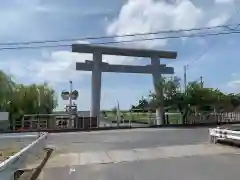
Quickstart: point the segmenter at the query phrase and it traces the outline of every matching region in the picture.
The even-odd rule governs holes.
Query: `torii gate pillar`
[[[91,112],[90,110],[91,117],[98,117],[99,120],[100,112],[101,92],[101,79],[102,73],[101,68],[102,58],[102,54],[98,52],[94,52],[93,55],[93,65],[91,81],[91,86],[92,84],[91,91]]]
[[[164,98],[163,97],[163,88],[162,86],[158,87],[159,83],[160,81],[161,83],[162,77],[161,72],[159,72],[157,68],[155,68],[153,72],[152,73],[153,83],[156,96],[159,97],[161,102],[163,102]],[[163,120],[164,114],[164,107],[163,103],[160,103],[158,107],[156,109],[156,124],[159,125],[163,124],[164,122],[164,118]],[[151,63],[152,67],[158,67],[159,65],[160,67],[160,62],[158,57],[156,56],[152,56],[151,59]]]

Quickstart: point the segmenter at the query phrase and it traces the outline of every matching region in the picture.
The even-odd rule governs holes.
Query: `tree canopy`
[[[19,84],[13,81],[11,77],[4,73],[5,72],[0,71],[0,111],[6,111],[10,113],[10,118],[11,122],[14,120],[21,118],[24,114],[31,114],[42,113],[47,114],[52,113],[53,109],[55,109],[57,105],[57,103],[54,90],[50,87],[49,87],[47,83],[39,84],[35,84],[27,85]]]
[[[232,111],[240,105],[240,94],[236,93],[230,93],[230,94],[222,92],[218,89],[213,88],[209,87],[202,87],[201,83],[196,81],[192,82],[189,82],[185,91],[181,90],[180,82],[181,80],[178,76],[174,76],[171,78],[162,78],[162,81],[157,85],[157,89],[163,86],[163,98],[164,96],[163,102],[160,99],[160,97],[157,97],[156,93],[152,92],[149,93],[150,100],[144,99],[142,98],[137,105],[133,106],[132,105],[132,109],[136,108],[137,109],[145,109],[149,108],[155,110],[160,104],[160,103],[164,103],[164,107],[172,109],[181,111],[187,107],[191,107],[195,111],[199,112],[200,111],[212,111],[217,112],[228,111]]]

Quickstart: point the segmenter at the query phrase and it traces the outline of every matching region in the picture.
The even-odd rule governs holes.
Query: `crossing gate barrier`
[[[224,128],[216,127],[218,128],[210,128],[209,130],[209,134],[210,142],[214,142],[214,143],[218,141],[219,140],[230,140],[239,141],[240,143],[240,131],[234,130],[232,130]]]

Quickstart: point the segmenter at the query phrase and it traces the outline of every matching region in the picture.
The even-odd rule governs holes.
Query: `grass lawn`
[[[150,121],[151,124],[156,120],[155,115],[155,113],[151,113],[129,112],[123,112],[122,115],[123,115],[123,119],[126,120],[134,121],[139,122],[143,122],[148,123]],[[180,115],[178,114],[171,114],[167,117],[169,117],[169,123],[172,124],[180,124]],[[112,112],[107,112],[107,120],[114,121],[116,120],[116,115]]]

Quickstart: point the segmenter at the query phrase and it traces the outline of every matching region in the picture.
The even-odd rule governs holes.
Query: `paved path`
[[[99,180],[130,180],[134,179],[141,180],[176,180],[218,180],[222,179],[231,180],[237,180],[240,175],[239,166],[240,168],[240,149],[218,145],[208,144],[208,130],[203,128],[195,129],[143,129],[123,130],[109,131],[87,132],[76,133],[54,134],[50,135],[49,140],[49,144],[56,149],[52,157],[48,162],[40,176],[40,180],[63,180],[67,179],[72,180],[84,179]]]
[[[145,160],[149,160],[169,158],[185,157],[192,156],[198,156],[213,155],[231,153],[236,153],[240,152],[238,149],[236,149],[208,144],[199,144],[197,145],[171,146],[164,147],[146,148],[142,149],[120,150],[101,151],[91,152],[74,153],[58,154],[51,159],[46,166],[47,168],[54,167],[61,167],[81,165],[104,164],[130,162]]]

